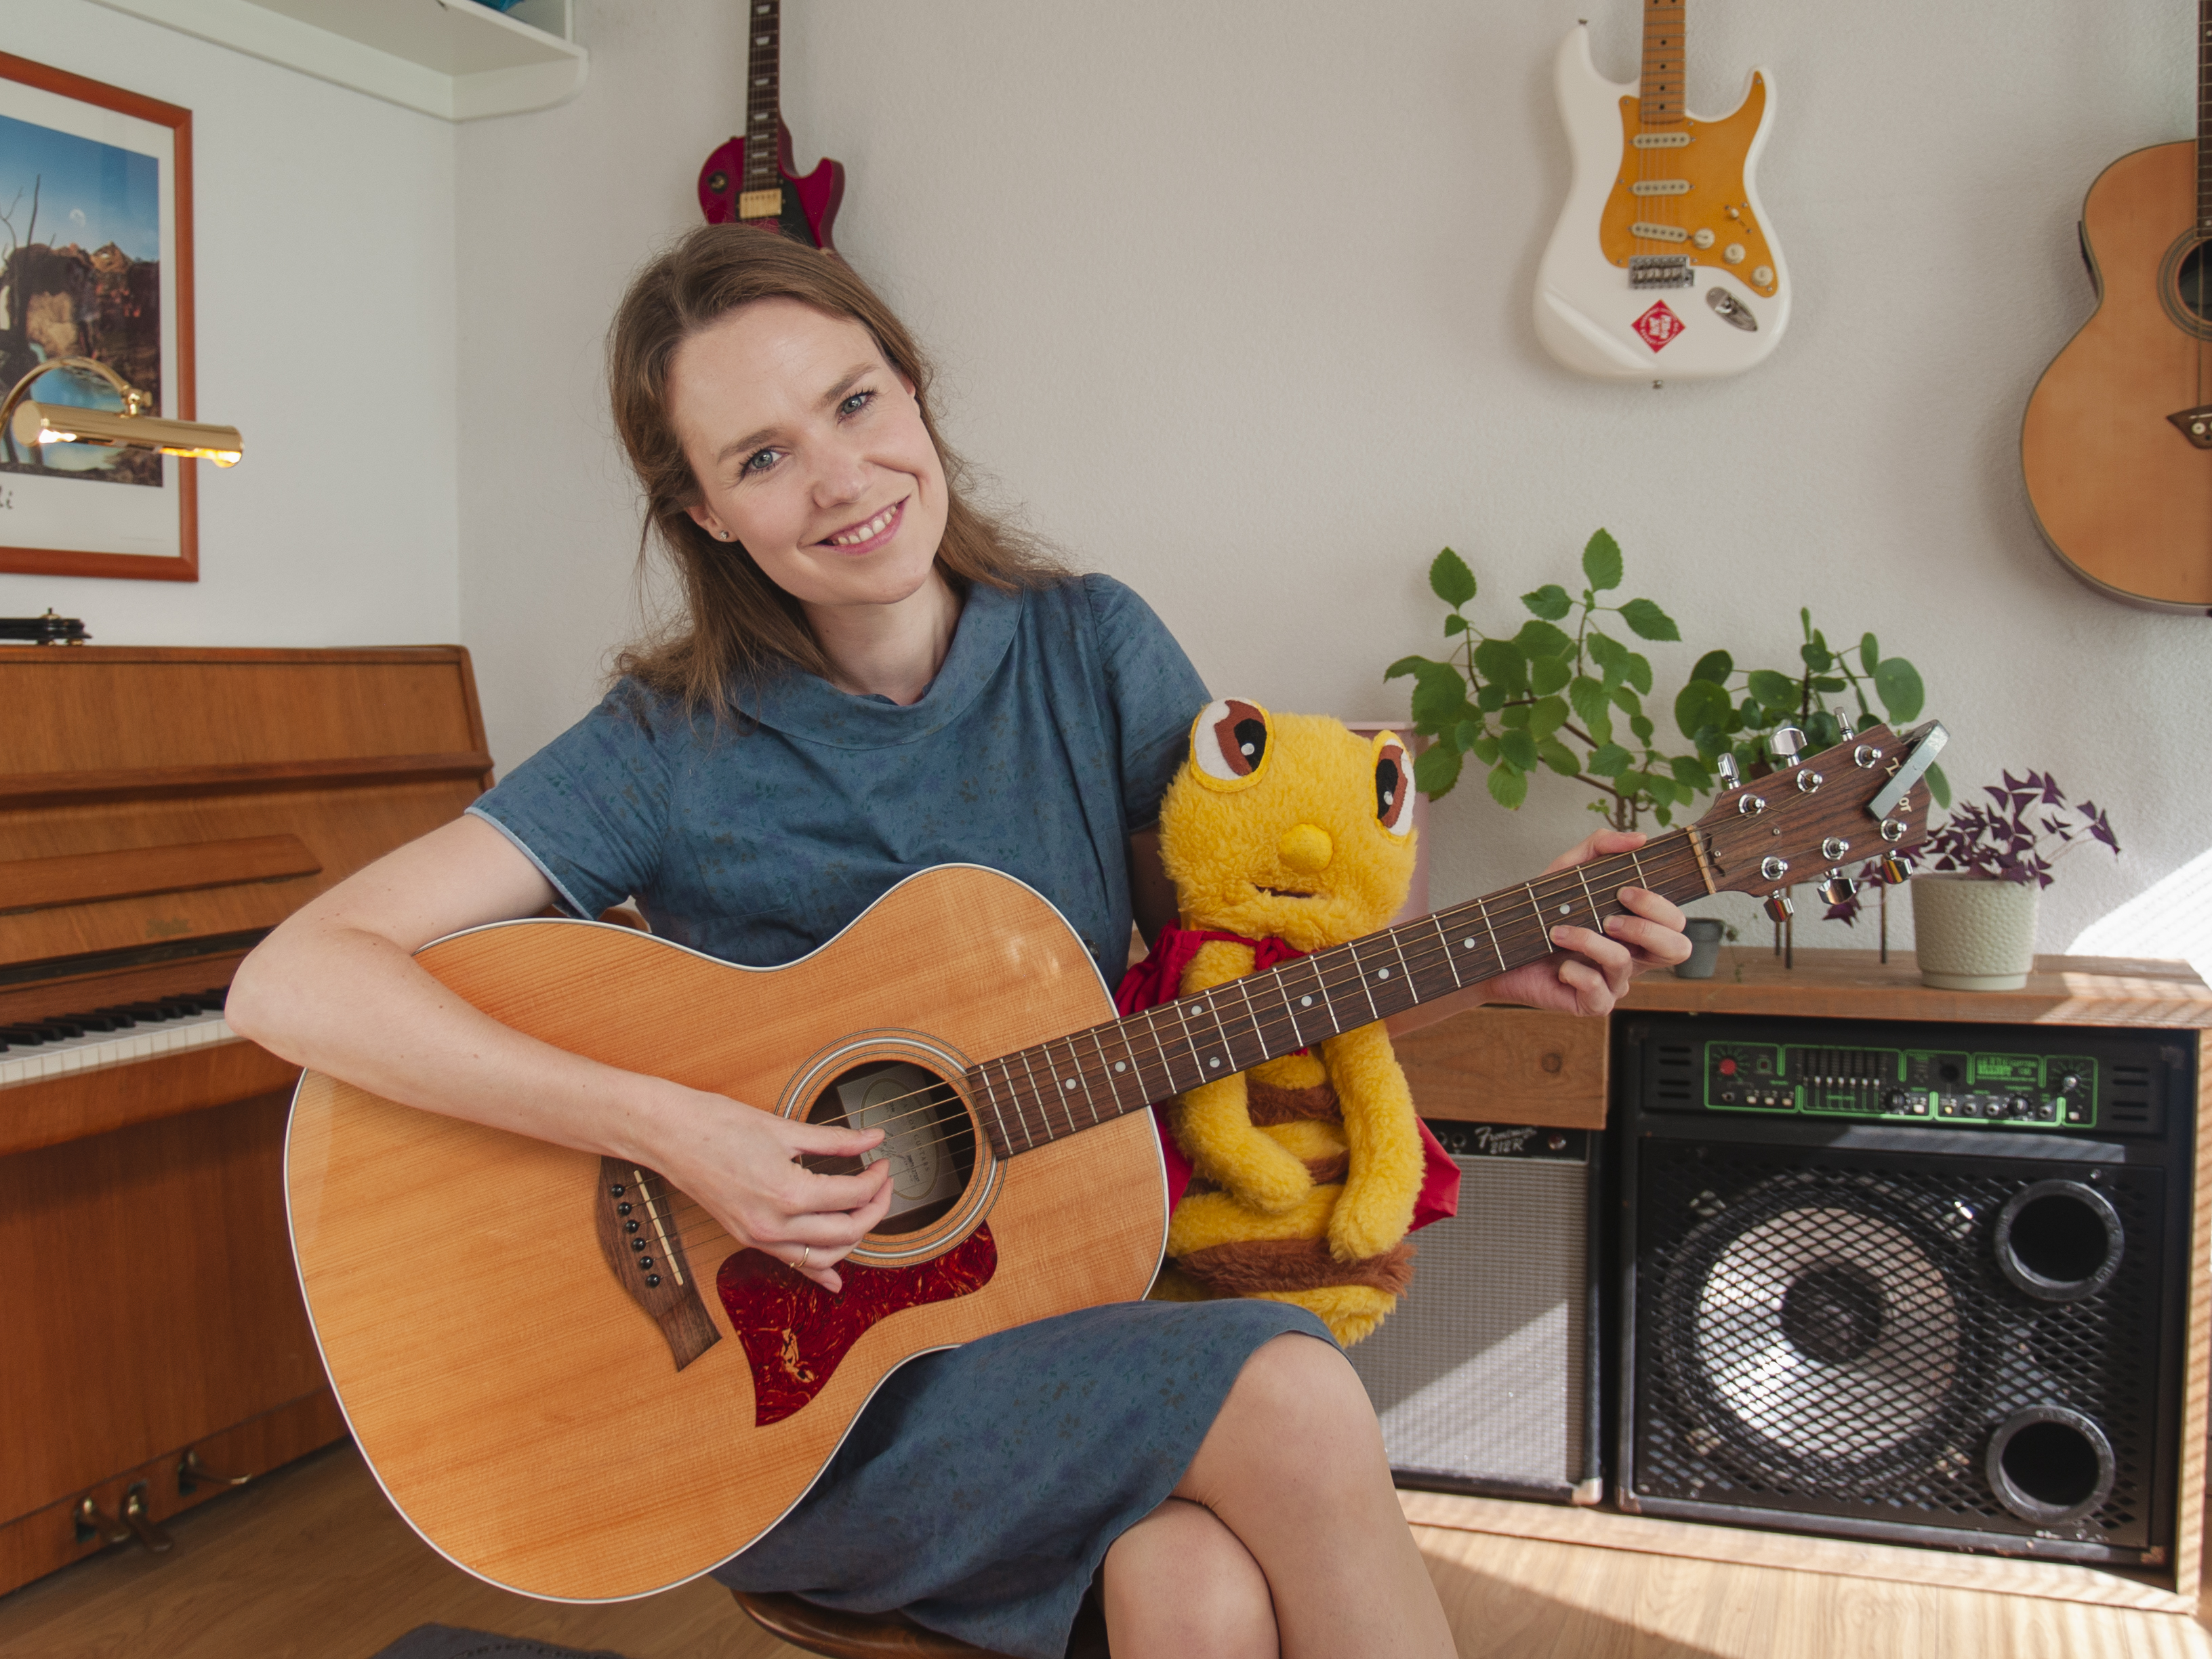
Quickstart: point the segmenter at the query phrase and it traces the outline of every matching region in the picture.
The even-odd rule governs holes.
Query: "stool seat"
[[[788,1644],[832,1659],[1004,1659],[1003,1656],[916,1625],[896,1612],[879,1615],[856,1614],[823,1607],[791,1594],[732,1592],[739,1607],[760,1626]],[[1095,1598],[1087,1600],[1070,1637],[1068,1659],[1109,1659],[1103,1626]]]

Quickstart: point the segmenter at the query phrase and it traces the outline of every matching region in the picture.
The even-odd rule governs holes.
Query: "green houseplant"
[[[1443,623],[1448,646],[1444,657],[1404,656],[1386,670],[1385,680],[1411,676],[1413,727],[1431,740],[1416,759],[1415,783],[1433,799],[1450,793],[1470,758],[1486,769],[1487,793],[1502,805],[1518,809],[1540,769],[1571,780],[1595,792],[1588,805],[1617,829],[1635,830],[1647,814],[1662,826],[1716,787],[1718,757],[1730,752],[1747,777],[1765,769],[1765,739],[1784,725],[1800,728],[1813,750],[1839,741],[1846,713],[1856,728],[1872,720],[1876,702],[1893,726],[1915,720],[1925,699],[1919,672],[1904,658],[1883,658],[1874,634],[1862,635],[1855,659],[1832,648],[1805,609],[1793,671],[1738,669],[1729,651],[1711,649],[1698,659],[1670,709],[1686,751],[1662,738],[1649,707],[1656,680],[1650,659],[1606,629],[1611,617],[1641,641],[1679,642],[1679,626],[1658,604],[1644,597],[1609,603],[1624,581],[1624,556],[1614,537],[1600,528],[1582,550],[1580,597],[1553,582],[1519,597],[1529,617],[1510,634],[1488,634],[1466,614],[1480,587],[1473,568],[1447,547],[1429,565],[1430,589],[1450,608]],[[1929,770],[1930,790],[1947,805],[1949,791],[1939,770]]]

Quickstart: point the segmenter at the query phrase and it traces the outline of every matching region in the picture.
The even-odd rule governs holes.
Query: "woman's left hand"
[[[1663,896],[1638,886],[1619,889],[1618,899],[1630,914],[1607,916],[1602,931],[1563,925],[1551,929],[1554,954],[1487,981],[1479,988],[1481,1000],[1504,1002],[1591,1016],[1608,1014],[1637,974],[1656,966],[1670,966],[1686,960],[1690,952],[1683,911]],[[1598,830],[1548,866],[1547,874],[1642,848],[1647,838],[1638,832]]]

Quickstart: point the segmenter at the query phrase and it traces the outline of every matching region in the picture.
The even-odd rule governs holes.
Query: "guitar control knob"
[[[1775,892],[1765,900],[1763,907],[1769,918],[1778,924],[1786,921],[1794,913],[1794,903],[1785,892]]]
[[[1692,239],[1693,245],[1699,249],[1709,249],[1714,245],[1717,239],[1713,231],[1709,228],[1701,228],[1693,233]]]
[[[1761,288],[1771,287],[1776,279],[1771,267],[1763,264],[1755,268],[1752,273],[1752,280],[1754,284]]]
[[[1732,265],[1741,264],[1747,256],[1747,251],[1741,243],[1730,243],[1723,249],[1723,257],[1727,263]]]

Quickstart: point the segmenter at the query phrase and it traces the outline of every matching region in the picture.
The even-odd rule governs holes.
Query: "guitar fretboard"
[[[747,0],[750,21],[748,47],[747,115],[744,189],[749,191],[781,188],[776,155],[780,105],[780,0]]]
[[[2199,0],[2197,147],[2197,222],[2200,231],[2212,232],[2212,0]]]
[[[1645,0],[1640,92],[1640,118],[1643,127],[1677,125],[1684,118],[1685,40],[1685,0]]]
[[[981,1064],[966,1073],[966,1085],[994,1151],[1008,1158],[1542,958],[1553,952],[1552,930],[1563,925],[1601,929],[1605,917],[1625,912],[1616,897],[1622,886],[1638,885],[1680,902],[1716,890],[1696,829],[1662,836],[1637,851],[1572,867],[1142,1012]]]

